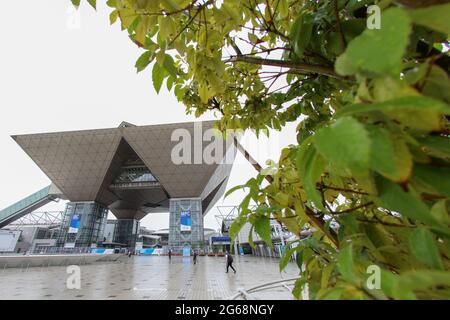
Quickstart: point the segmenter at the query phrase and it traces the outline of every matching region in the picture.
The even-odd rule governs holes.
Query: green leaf
[[[248,238],[249,244],[252,248],[255,248],[255,245],[253,240],[253,236],[254,226],[252,225],[250,229]]]
[[[438,131],[442,129],[442,114],[450,114],[450,107],[444,103],[429,97],[421,96],[406,96],[378,103],[366,104],[356,104],[344,107],[336,113],[336,117],[340,117],[345,116],[376,111],[380,111],[386,114],[398,122],[402,123],[405,127],[420,131],[421,132]]]
[[[258,38],[255,34],[251,33],[250,33],[246,36],[248,36],[248,40],[252,43],[255,44],[257,43],[259,39]]]
[[[371,168],[388,178],[394,181],[399,182],[407,181],[411,174],[413,163],[411,153],[410,153],[405,141],[400,138],[401,137],[391,135],[387,130],[373,125],[366,126],[369,133],[371,141],[371,151],[370,164]]]
[[[160,90],[164,79],[166,77],[166,73],[164,68],[162,67],[157,63],[155,63],[153,67],[152,73],[152,77],[153,85],[157,93],[159,93]]]
[[[388,209],[394,211],[401,213],[404,216],[427,224],[433,226],[440,226],[436,219],[432,216],[428,207],[414,195],[408,192],[403,191],[400,186],[386,179],[378,177],[376,181],[379,197],[383,206]]]
[[[389,74],[398,75],[401,68],[401,60],[407,47],[411,30],[411,25],[409,16],[405,11],[397,7],[386,10],[381,17],[381,29],[367,29],[360,35],[351,41],[348,45],[346,50],[336,61],[335,67],[337,72],[342,75],[353,75],[358,73],[374,75],[382,75]]]
[[[240,215],[238,218],[234,219],[234,220],[230,227],[229,232],[231,239],[233,239],[233,242],[239,232],[245,224],[246,222],[247,224],[247,220],[245,216]]]
[[[78,8],[80,5],[80,0],[71,0],[72,4],[76,7]]]
[[[173,76],[169,76],[167,79],[166,84],[168,92],[169,90],[170,92],[172,88],[175,83],[175,79],[176,80]]]
[[[240,13],[234,5],[229,3],[230,2],[224,2],[222,5],[221,9],[232,19],[234,20],[234,23],[240,23],[241,19],[242,13]]]
[[[408,97],[402,97],[386,101],[380,103],[362,104],[355,104],[347,106],[337,111],[336,116],[339,117],[374,111],[395,111],[402,110],[410,112],[413,111],[423,111],[428,110],[440,112],[447,114],[450,114],[450,107],[447,105],[439,101],[429,97],[421,96],[410,96]]]
[[[377,126],[371,125],[366,127],[369,133],[372,143],[370,163],[372,168],[378,172],[386,176],[391,176],[397,173],[397,167],[395,163],[395,154],[388,131],[382,128],[378,128]]]
[[[330,161],[345,167],[349,168],[353,166],[358,167],[367,168],[369,163],[370,150],[371,144],[369,134],[363,125],[353,118],[349,117],[344,117],[337,120],[333,125],[320,129],[313,137],[314,143],[317,151]]]
[[[166,55],[164,50],[159,50],[156,54],[156,60],[157,64],[159,64],[162,68],[164,65],[165,60],[168,55],[167,54]]]
[[[254,224],[255,230],[258,234],[267,244],[271,246],[272,244],[271,236],[271,232],[270,219],[265,216],[261,216],[256,218],[256,220]]]
[[[394,298],[399,299],[416,299],[415,291],[419,290],[423,290],[434,287],[439,286],[450,286],[450,276],[449,272],[429,270],[431,271],[415,270],[414,271],[406,272],[400,275],[394,286],[393,290]]]
[[[448,2],[447,4],[437,5],[417,9],[408,11],[409,14],[414,24],[415,23],[430,28],[443,33],[446,35],[450,35],[450,5]]]
[[[390,271],[383,269],[381,269],[381,280],[380,278],[381,289],[386,295],[390,297],[394,297],[396,293],[396,290],[399,279],[399,276],[395,274]]]
[[[326,210],[323,206],[322,199],[316,187],[316,184],[320,177],[323,171],[325,166],[325,162],[322,156],[317,153],[316,149],[313,144],[309,143],[309,139],[304,141],[302,145],[299,149],[297,155],[297,166],[301,181],[310,202],[314,203],[316,207],[322,210]]]
[[[303,292],[305,284],[309,283],[308,282],[308,280],[304,277],[303,277],[296,280],[294,288],[292,292],[293,296],[297,299],[302,299],[303,297]]]
[[[121,26],[122,30],[124,30],[130,28],[133,24],[138,18],[138,17],[134,10],[126,8],[119,11],[119,15],[121,22]]]
[[[154,53],[151,51],[145,51],[138,59],[136,62],[135,66],[137,70],[137,72],[139,72],[145,69],[152,61],[154,57]]]
[[[409,244],[410,250],[415,257],[420,261],[426,265],[432,268],[443,270],[444,269],[443,264],[441,260],[438,248],[433,237],[433,234],[428,230],[424,228],[419,228],[411,234],[409,240]]]
[[[172,17],[169,16],[167,17],[160,16],[158,20],[160,25],[160,35],[164,38],[172,37],[175,36],[177,30],[176,29],[176,25]]]
[[[359,283],[360,280],[356,273],[356,269],[354,265],[352,249],[352,245],[350,244],[343,248],[339,254],[337,265],[339,271],[343,279],[351,283],[355,284]]]
[[[335,267],[335,263],[330,263],[323,269],[322,273],[321,286],[321,288],[325,288],[327,287],[331,276],[336,266]]]
[[[95,9],[96,9],[96,0],[87,0],[90,5]]]
[[[165,55],[163,65],[166,70],[172,77],[176,78],[177,76],[177,70],[175,66],[175,63],[173,59],[170,55],[166,54]]]
[[[285,217],[280,218],[281,222],[284,224],[289,231],[297,235],[302,231],[301,228],[301,221],[300,216],[304,213],[303,209],[301,205],[296,205],[295,208],[295,213],[294,213],[289,209],[285,209]]]
[[[416,164],[413,172],[414,178],[419,180],[423,183],[433,188],[437,193],[445,196],[450,197],[450,167],[442,166],[435,166]]]
[[[351,40],[356,37],[360,35],[366,28],[366,20],[364,19],[348,19],[350,20],[345,20],[341,22],[343,31],[347,40]]]
[[[113,10],[110,14],[109,16],[110,22],[111,25],[115,23],[117,21],[118,15],[118,10]]]
[[[287,245],[285,251],[283,254],[279,262],[279,269],[281,273],[286,267],[289,263],[294,252],[300,248],[297,247],[293,248],[289,248]]]
[[[450,138],[446,137],[434,136],[429,135],[425,137],[417,140],[419,143],[424,146],[424,151],[432,156],[446,159],[450,160]]]
[[[302,58],[305,50],[311,40],[312,31],[313,23],[313,16],[308,13],[304,13],[298,17],[292,26],[291,31],[289,38],[294,51],[297,57]]]
[[[203,104],[207,104],[211,96],[207,85],[206,83],[202,83],[204,84],[200,84],[199,87],[198,91],[200,99]]]
[[[337,287],[332,287],[320,292],[316,298],[319,300],[340,300],[343,290],[343,288]]]
[[[443,224],[450,225],[450,216],[448,212],[447,211],[447,202],[446,200],[442,200],[437,202],[433,205],[431,209],[431,213],[435,218],[438,221]]]
[[[176,11],[181,9],[180,5],[175,1],[173,0],[160,0],[161,2],[162,7],[170,12]]]
[[[289,195],[282,192],[277,192],[273,197],[274,200],[282,207],[288,207],[289,205]]]
[[[281,17],[285,18],[289,15],[288,0],[279,0],[279,2],[278,6]]]
[[[422,94],[428,96],[441,100],[445,101],[446,103],[450,103],[450,80],[448,75],[446,71],[445,71],[437,65],[433,65],[429,71],[428,67],[426,70],[428,73],[424,81],[422,90]]]
[[[232,193],[240,189],[242,189],[246,186],[242,185],[238,185],[236,186],[235,186],[227,191],[224,196],[224,198],[226,198]]]

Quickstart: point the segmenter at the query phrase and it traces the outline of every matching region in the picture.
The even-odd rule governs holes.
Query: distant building
[[[21,226],[15,226],[12,228],[5,228],[0,230],[0,240],[3,235],[8,234],[17,234],[18,236],[14,246],[8,250],[0,250],[0,252],[21,253],[39,252],[39,251],[48,247],[52,247],[56,246],[56,241],[59,233],[59,229],[52,226],[34,225],[25,225]]]
[[[213,128],[214,121],[138,126],[124,122],[117,128],[21,135],[12,137],[50,179],[53,184],[0,211],[0,228],[56,199],[66,199],[70,201],[66,206],[56,241],[57,246],[69,248],[82,247],[94,247],[104,245],[133,247],[145,237],[149,243],[156,242],[156,238],[147,236],[139,232],[139,221],[149,213],[170,212],[168,235],[160,237],[160,242],[176,247],[199,247],[205,244],[203,218],[225,191],[235,154],[232,137],[225,140],[218,136],[205,138],[204,132]],[[174,150],[178,152],[186,162],[178,163],[172,159]],[[205,161],[204,153],[215,151],[213,163]],[[118,219],[113,222],[107,222],[108,210]],[[187,145],[193,149],[179,151],[181,145]]]
[[[157,230],[151,232],[151,235],[158,236],[159,238],[160,244],[163,246],[170,246],[169,241],[169,236],[170,230],[169,228],[166,228]],[[217,232],[213,229],[209,228],[203,228],[203,232],[204,244],[203,246],[207,246],[209,245],[211,236]]]
[[[284,249],[287,242],[298,239],[298,237],[292,233],[288,231],[286,227],[281,225],[276,220],[270,220],[272,246],[267,245],[257,233],[253,229],[252,234],[252,239],[256,247],[252,248],[249,241],[249,236],[253,226],[249,223],[245,223],[236,237],[234,241],[235,245],[232,249],[231,246],[226,246],[227,250],[237,250],[241,254],[252,254],[257,256],[270,257],[280,257]],[[222,236],[229,236],[229,229],[234,220],[232,217],[228,219],[224,219],[222,223]],[[226,238],[217,238],[218,241],[226,245]],[[228,238],[230,242],[232,238]]]

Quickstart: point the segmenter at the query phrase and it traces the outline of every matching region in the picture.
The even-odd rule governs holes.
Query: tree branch
[[[369,195],[369,193],[361,191],[355,190],[350,189],[340,188],[329,186],[322,184],[321,183],[321,187],[325,189],[328,189],[338,191],[353,193],[358,194],[365,195]]]
[[[318,217],[316,213],[312,210],[309,207],[305,206],[305,212],[309,219],[311,224],[312,225],[323,232],[324,235],[339,249],[339,243],[338,238],[336,233],[333,229],[327,230],[325,226],[325,222],[322,218]],[[236,147],[252,165],[260,174],[262,170],[262,168],[258,163],[245,149],[239,142],[236,137],[233,137],[233,140]],[[272,184],[274,181],[272,175],[265,175],[265,180]],[[295,208],[289,208],[291,209],[295,211]]]
[[[370,206],[374,204],[371,200],[370,202],[363,204],[359,205],[355,207],[340,211],[336,212],[332,212],[332,214],[336,214],[337,215],[351,212],[365,207]]]
[[[202,6],[200,6],[196,12],[189,20],[185,26],[178,33],[171,41],[169,44],[169,46],[174,43],[179,36],[185,31],[197,16],[200,12],[202,10]]]
[[[332,68],[326,67],[319,65],[300,63],[296,62],[279,60],[271,59],[266,59],[255,57],[243,55],[236,55],[224,60],[225,63],[232,62],[245,62],[247,63],[286,68],[291,69],[287,72],[292,73],[303,73],[301,74],[309,73],[313,73],[327,76],[339,79],[346,79],[336,74]]]
[[[334,4],[335,16],[337,23],[337,25],[340,36],[342,48],[344,51],[347,45],[347,42],[344,35],[339,17],[339,13],[338,0],[334,0]]]

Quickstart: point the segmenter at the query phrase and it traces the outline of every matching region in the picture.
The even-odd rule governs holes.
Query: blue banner
[[[188,211],[181,211],[180,228],[181,231],[191,231],[192,225],[191,218],[191,214],[190,210],[186,210]]]
[[[69,233],[77,233],[80,227],[80,223],[81,217],[79,214],[74,214],[72,217],[68,232]]]

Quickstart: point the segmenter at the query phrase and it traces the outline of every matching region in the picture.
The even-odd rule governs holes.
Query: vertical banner
[[[68,233],[78,233],[78,231],[80,227],[80,222],[81,216],[78,214],[74,214],[72,217],[71,222],[70,224]]]
[[[192,227],[191,218],[191,214],[190,210],[186,210],[188,211],[181,211],[180,228],[181,231],[191,231]]]

